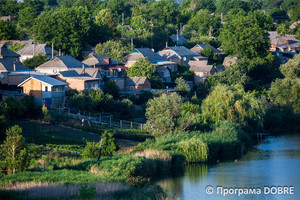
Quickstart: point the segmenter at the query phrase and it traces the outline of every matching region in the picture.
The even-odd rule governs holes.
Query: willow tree
[[[215,86],[209,95],[203,101],[201,106],[203,119],[208,123],[218,123],[224,120],[229,120],[240,124],[246,128],[257,128],[262,127],[262,121],[264,113],[257,98],[255,98],[253,94],[245,92],[242,86],[237,85],[232,87],[225,85],[220,84]]]

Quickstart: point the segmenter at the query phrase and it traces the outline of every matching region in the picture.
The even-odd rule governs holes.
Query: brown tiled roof
[[[189,71],[190,70],[196,72],[209,72],[215,67],[212,65],[204,65],[202,66],[194,66],[190,67]]]
[[[77,69],[65,71],[58,72],[62,77],[71,78],[89,77],[89,78],[94,80],[98,79],[102,80],[102,77],[100,73],[99,69],[95,68],[88,68],[82,69],[84,68],[81,68]],[[85,74],[84,72],[85,70]]]
[[[204,66],[208,64],[208,60],[190,60],[188,63],[189,66],[191,67],[200,66]]]
[[[169,59],[169,58],[178,57],[180,56],[181,58],[186,57],[194,57],[201,56],[200,54],[190,51],[190,50],[183,46],[178,46],[176,47],[168,47],[164,49],[161,51],[159,51],[159,55],[160,55]]]
[[[223,63],[223,64],[226,68],[226,66],[234,65],[238,59],[237,57],[225,57]]]
[[[109,62],[108,64],[105,60],[102,59],[109,59],[109,57],[111,62],[110,64],[112,65],[123,65],[123,63],[113,59],[112,60],[109,56],[105,55],[94,55],[89,58],[83,61],[81,61],[85,64],[90,65],[88,66],[99,65],[109,65]]]

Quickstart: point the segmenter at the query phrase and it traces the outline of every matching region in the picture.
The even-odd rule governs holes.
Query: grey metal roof
[[[54,86],[60,86],[67,85],[67,83],[60,81],[54,78],[52,78],[48,76],[33,76],[35,77],[30,77],[18,85],[19,86],[23,85],[26,82],[31,79],[35,79],[44,83]]]
[[[148,81],[149,81],[147,77],[127,77],[125,80],[125,85],[128,86],[139,85],[143,85]]]
[[[67,70],[71,68],[82,68],[83,66],[83,65],[87,68],[89,68],[89,66],[72,57],[73,56],[57,56],[36,68],[37,72],[40,69],[46,68],[57,69],[63,69]]]
[[[159,55],[169,58],[172,57],[177,57],[179,56],[183,58],[184,57],[194,57],[201,56],[200,54],[193,52],[185,47],[183,46],[179,46],[175,47],[168,47],[164,49],[161,51],[159,51]]]
[[[95,68],[85,68],[87,69],[79,68],[81,69],[76,69],[72,70],[64,71],[59,72],[59,74],[63,77],[73,78],[88,77],[91,79],[98,79],[102,80],[102,77],[100,72],[99,69]]]
[[[183,45],[188,41],[184,36],[180,35],[178,35],[178,44],[177,41],[177,35],[172,35],[171,38],[175,43],[179,45]]]
[[[20,55],[14,52],[7,48],[4,44],[0,44],[0,58],[4,58],[13,57],[19,58],[20,56]]]
[[[160,61],[165,61],[167,60],[163,57],[159,55],[154,52],[149,48],[136,48],[129,54],[125,57],[127,61],[135,61],[140,58],[149,58],[147,59],[151,62]]]
[[[211,48],[214,53],[221,53],[221,51],[208,44],[197,44],[190,50],[197,53],[199,53],[208,46]]]
[[[3,59],[0,59],[0,70],[13,71],[14,71],[14,63],[15,65],[16,71],[28,71],[32,70],[28,68],[21,63],[17,61],[13,58],[7,58]]]
[[[48,47],[47,44],[26,44],[23,48],[16,52],[21,55],[33,55],[34,52],[34,55],[42,54],[45,55],[52,55],[52,48]],[[32,51],[34,50],[35,52]]]

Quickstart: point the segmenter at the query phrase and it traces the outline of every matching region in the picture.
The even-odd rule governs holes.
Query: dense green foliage
[[[33,69],[46,62],[50,60],[45,56],[46,55],[40,54],[35,56],[34,56],[31,58],[27,58],[27,59],[23,61],[23,65],[25,65],[25,66],[30,68]]]
[[[96,45],[95,49],[95,53],[98,54],[104,54],[116,60],[121,62],[125,61],[124,58],[124,57],[129,51],[123,45],[121,42],[122,41],[115,41],[109,40],[104,43],[100,43]]]

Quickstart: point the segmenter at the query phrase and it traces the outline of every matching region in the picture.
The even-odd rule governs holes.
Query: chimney
[[[44,77],[46,77],[46,73],[44,73]]]
[[[166,42],[166,48],[168,48],[168,42]]]
[[[61,56],[61,49],[59,49],[59,56]]]
[[[95,65],[94,63],[94,67],[95,69]]]
[[[85,77],[85,66],[86,65],[82,64],[83,70],[83,74]]]
[[[13,66],[13,70],[15,73],[16,69],[16,65],[14,60]]]
[[[292,43],[291,42],[290,40],[284,39],[284,41],[288,44]]]

